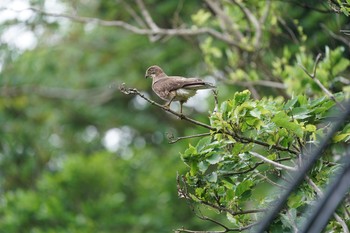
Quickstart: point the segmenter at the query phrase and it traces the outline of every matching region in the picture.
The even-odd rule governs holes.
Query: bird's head
[[[146,70],[145,78],[154,78],[162,74],[164,74],[163,70],[158,66],[154,65],[150,67]]]

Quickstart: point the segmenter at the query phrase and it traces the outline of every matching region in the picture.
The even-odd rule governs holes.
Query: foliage
[[[211,137],[203,138],[194,146],[190,145],[181,156],[190,169],[185,178],[186,182],[193,190],[189,195],[192,200],[209,206],[226,213],[235,227],[242,227],[256,221],[255,212],[262,212],[279,196],[279,192],[265,191],[273,189],[274,185],[280,188],[284,187],[276,183],[280,179],[289,180],[290,172],[297,168],[298,157],[302,150],[304,145],[317,142],[322,135],[326,132],[329,126],[319,126],[322,121],[328,117],[330,111],[336,103],[324,97],[317,99],[310,99],[302,95],[296,96],[286,102],[277,98],[264,98],[260,100],[251,99],[249,91],[235,93],[233,98],[222,102],[218,112],[214,112],[210,117],[211,126],[215,128]],[[312,188],[305,186],[289,199],[288,205],[289,209],[276,225],[291,230],[293,224],[282,219],[289,219],[288,214],[293,213],[295,223],[299,223],[297,216],[316,198]],[[334,158],[326,157],[309,175],[317,185],[323,186],[336,169],[336,165],[329,166],[330,161],[334,162]],[[334,138],[335,142],[346,142],[350,141],[349,130]],[[262,161],[256,154],[266,158],[270,162]],[[343,98],[340,94],[339,99]]]

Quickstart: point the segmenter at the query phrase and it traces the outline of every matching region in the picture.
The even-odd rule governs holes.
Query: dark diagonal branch
[[[183,120],[185,120],[196,125],[206,128],[210,130],[214,131],[217,130],[213,127],[204,123],[197,121],[188,117],[184,115],[174,111],[167,107],[157,103],[155,101],[151,100],[134,88],[127,88],[126,89],[125,84],[121,84],[119,88],[122,93],[129,95],[131,94],[140,96],[142,98],[153,105],[154,105],[178,117]]]

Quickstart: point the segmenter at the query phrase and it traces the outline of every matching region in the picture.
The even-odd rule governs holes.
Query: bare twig
[[[181,36],[193,36],[205,34],[209,35],[230,45],[238,47],[243,50],[247,50],[247,48],[239,42],[220,32],[212,28],[205,27],[201,28],[176,28],[172,29],[158,28],[157,30],[146,28],[141,28],[128,23],[123,21],[117,20],[110,21],[97,18],[77,16],[64,13],[57,13],[47,12],[37,8],[31,7],[26,9],[18,11],[11,9],[5,9],[10,10],[17,12],[21,12],[27,10],[31,10],[40,13],[44,15],[49,16],[60,18],[66,18],[79,23],[90,23],[99,25],[104,26],[119,27],[136,34],[143,35],[154,35]]]
[[[339,102],[338,102],[334,96],[319,80],[316,76],[317,68],[318,65],[323,54],[319,53],[316,58],[316,60],[314,64],[313,71],[312,73],[309,73],[305,67],[301,64],[300,63],[298,64],[301,68],[311,79],[315,81],[315,82],[329,98],[333,100],[341,109],[345,111],[345,109],[343,105]]]
[[[211,126],[201,122],[197,121],[182,114],[174,111],[167,107],[157,103],[155,101],[151,100],[134,88],[126,88],[124,84],[121,84],[119,88],[121,92],[128,95],[131,94],[135,95],[135,94],[146,100],[148,102],[176,116],[180,118],[181,119],[185,120],[199,126],[201,126],[210,130],[216,131],[215,130],[215,128],[211,127]]]
[[[291,211],[286,211],[286,214],[291,221],[290,222],[294,231],[294,233],[298,233],[299,232],[298,228],[296,224],[293,220],[294,219],[290,212]]]
[[[149,27],[154,31],[157,31],[159,28],[153,20],[147,9],[142,0],[136,0],[136,2],[138,5],[142,15],[144,18]]]
[[[150,36],[150,40],[153,42],[159,39],[160,37],[160,35],[156,33],[159,31],[159,28],[153,20],[144,3],[142,0],[136,0],[136,2],[139,8],[144,19],[149,27],[155,32],[153,35],[148,35]]]
[[[326,31],[327,31],[330,36],[339,41],[343,43],[349,48],[350,48],[350,42],[349,38],[339,35],[335,33],[331,30],[324,24],[321,24],[321,27]],[[339,31],[342,32],[342,30]]]
[[[244,174],[250,172],[254,170],[259,166],[266,163],[262,162],[256,162],[254,165],[249,167],[249,168],[242,171],[236,171],[224,172],[218,173],[218,176],[226,176],[237,175]],[[275,160],[274,161],[274,162],[278,162],[287,161],[293,159],[290,157],[286,157],[288,158],[283,158]]]
[[[262,174],[258,173],[257,172],[257,176],[258,176],[265,180],[269,183],[279,188],[283,189],[287,189],[287,187],[281,185],[273,181],[266,176]]]
[[[167,138],[168,138],[170,144],[176,143],[178,141],[185,139],[200,137],[209,136],[212,134],[210,133],[204,133],[200,134],[186,136],[178,137],[175,138],[174,135],[170,134],[167,134]]]
[[[205,0],[205,1],[211,9],[216,14],[220,24],[221,28],[227,36],[231,34],[232,35],[235,37],[235,40],[240,41],[242,41],[243,37],[242,33],[238,30],[234,29],[235,28],[234,26],[235,24],[229,16],[225,13],[224,9],[221,8],[219,4],[220,4],[219,1],[211,0]]]
[[[248,152],[255,157],[256,157],[278,168],[279,168],[291,171],[295,171],[298,170],[294,167],[287,166],[276,162],[266,158],[266,157],[263,156],[255,152],[251,151],[252,152]]]
[[[129,4],[124,0],[121,1],[124,6],[126,10],[135,20],[140,26],[145,27],[146,27],[146,23],[143,20]]]
[[[323,197],[323,195],[324,195],[322,191],[313,181],[309,176],[306,176],[305,179],[308,183],[316,192],[319,197]],[[346,223],[337,213],[333,213],[333,215],[337,222],[342,226],[343,230],[344,233],[350,233],[349,229]]]
[[[232,0],[232,2],[238,6],[244,14],[250,23],[254,26],[255,30],[254,40],[253,45],[257,48],[261,47],[260,46],[262,33],[261,25],[259,21],[249,9],[240,1],[238,1]]]

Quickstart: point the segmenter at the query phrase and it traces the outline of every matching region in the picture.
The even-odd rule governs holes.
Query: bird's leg
[[[169,102],[164,105],[164,107],[170,109],[170,105],[175,98],[176,96],[175,94],[170,100]]]
[[[182,107],[183,103],[184,102],[180,101],[180,113],[182,116]]]

